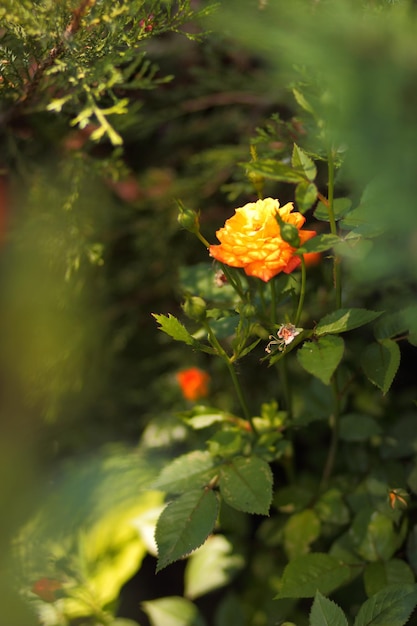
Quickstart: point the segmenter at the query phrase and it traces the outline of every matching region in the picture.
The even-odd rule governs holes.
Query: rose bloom
[[[192,367],[177,373],[177,379],[183,395],[188,400],[195,401],[208,395],[208,387],[210,378],[208,374],[196,367]]]
[[[300,230],[305,221],[305,217],[299,212],[293,212],[293,203],[288,203],[281,208],[277,199],[267,198],[253,203],[249,203],[235,211],[235,215],[226,221],[225,226],[215,233],[221,245],[211,245],[209,249],[210,255],[220,262],[230,266],[243,268],[247,275],[257,277],[266,282],[281,272],[290,273],[301,264],[300,258],[294,254],[296,249],[282,239],[280,233],[280,227],[275,217],[278,213],[284,222],[294,225],[299,230],[300,245],[315,235],[315,231],[304,231]]]
[[[52,603],[57,599],[56,592],[62,588],[62,583],[54,579],[46,578],[41,578],[35,582],[31,590],[35,594],[44,601]]]
[[[305,253],[303,256],[306,267],[309,267],[318,265],[321,261],[321,253],[317,252],[311,252],[309,253]]]

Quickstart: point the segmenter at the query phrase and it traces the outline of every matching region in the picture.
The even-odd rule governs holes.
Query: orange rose
[[[225,226],[215,233],[221,245],[211,245],[209,249],[210,255],[220,262],[233,267],[242,267],[248,276],[255,276],[266,282],[280,272],[291,273],[301,262],[298,256],[294,254],[296,249],[282,239],[279,225],[275,216],[279,214],[281,220],[296,227],[299,231],[300,245],[315,235],[315,231],[300,231],[306,219],[300,212],[293,212],[293,203],[288,203],[281,208],[277,199],[267,198],[253,203],[249,203],[235,211],[235,215],[226,221]]]
[[[306,267],[309,267],[318,265],[321,261],[321,253],[317,252],[309,252],[311,253],[306,253],[303,255]]]
[[[57,599],[56,592],[62,588],[62,583],[54,579],[46,578],[41,578],[35,582],[33,586],[31,591],[44,601],[52,603]]]
[[[198,368],[193,367],[177,373],[177,379],[184,397],[188,400],[195,401],[208,395],[208,386],[210,378],[208,374]]]

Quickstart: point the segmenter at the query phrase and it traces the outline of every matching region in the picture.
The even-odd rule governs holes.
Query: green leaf
[[[388,315],[384,315],[375,325],[374,333],[377,340],[386,339],[390,339],[409,332],[412,333],[417,331],[417,307],[407,307],[407,308]]]
[[[309,552],[310,546],[320,535],[321,525],[320,521],[316,513],[311,508],[306,510],[293,514],[287,522],[284,528],[284,548],[289,560],[305,554]]]
[[[370,597],[389,585],[396,584],[409,584],[415,582],[413,573],[411,569],[404,560],[397,559],[393,559],[385,562],[380,561],[367,564],[364,573],[364,582],[366,593]]]
[[[356,548],[357,553],[363,558],[368,561],[388,560],[392,557],[398,547],[398,537],[395,531],[393,520],[382,513],[369,508],[363,508],[356,516],[351,527],[351,535]]]
[[[323,317],[317,325],[314,332],[318,336],[329,334],[336,334],[349,331],[362,326],[370,322],[380,316],[383,312],[370,311],[366,309],[354,308],[342,308],[344,309],[339,309]]]
[[[167,505],[158,520],[155,533],[155,537],[158,548],[158,559],[156,571],[159,571],[171,563],[186,556],[195,549],[201,546],[213,529],[218,515],[219,503],[217,495],[211,489],[194,489],[185,493],[177,499]]]
[[[311,104],[308,102],[303,93],[298,90],[299,89],[294,88],[292,91],[295,99],[299,106],[314,116],[315,116],[315,112]]]
[[[340,421],[340,438],[345,441],[355,442],[366,441],[373,437],[381,435],[382,431],[377,421],[372,417],[368,415],[356,413],[352,413],[342,417]]]
[[[193,488],[203,487],[207,485],[216,472],[215,463],[212,456],[207,452],[197,450],[178,457],[164,467],[160,474],[152,484],[151,489],[163,491],[172,494],[178,494],[188,490],[191,484]]]
[[[325,597],[319,592],[317,592],[314,599],[310,614],[310,626],[348,626],[348,622],[345,615],[342,610],[337,604]]]
[[[191,555],[187,562],[184,575],[185,596],[190,599],[194,599],[228,584],[237,573],[244,566],[245,562],[243,555],[235,552],[232,544],[224,535],[215,535],[208,538],[204,545]]]
[[[249,513],[267,515],[269,510],[272,499],[272,486],[273,482],[272,473],[268,463],[262,459],[254,456],[248,457],[238,456],[222,466],[219,483],[222,496],[227,503],[235,509]]]
[[[366,375],[371,382],[382,390],[383,394],[386,394],[391,386],[399,366],[401,356],[399,347],[397,343],[390,339],[385,339],[367,346],[361,358],[361,365]]]
[[[350,579],[350,571],[349,567],[338,559],[327,554],[321,553],[313,553],[298,557],[288,563],[284,570],[281,582],[281,588],[276,598],[300,598],[313,597],[318,591],[326,595],[330,593],[342,585]]]
[[[314,252],[323,252],[328,250],[332,248],[337,244],[343,241],[340,237],[330,234],[325,234],[316,236],[304,243],[302,247],[299,248],[297,252],[301,253]]]
[[[180,322],[177,318],[170,314],[166,316],[162,314],[152,314],[152,315],[156,320],[160,326],[160,330],[161,330],[170,336],[175,340],[185,342],[187,345],[194,346],[198,345],[198,343]]]
[[[300,212],[304,214],[308,210],[312,207],[317,198],[318,191],[316,186],[314,183],[307,181],[302,181],[296,186],[295,193],[295,201]]]
[[[298,183],[305,180],[304,175],[300,172],[285,164],[274,159],[264,159],[262,160],[258,160],[245,164],[245,168],[250,172],[263,176],[264,178],[281,181],[281,182]]]
[[[352,203],[349,198],[336,198],[333,203],[333,210],[336,221],[340,219],[350,210]],[[314,212],[314,217],[319,220],[324,221],[330,221],[328,208],[323,202],[319,202]]]
[[[324,522],[339,525],[343,525],[348,523],[350,518],[349,508],[348,508],[343,499],[342,492],[335,488],[332,488],[321,495],[314,508],[320,519]]]
[[[417,585],[412,584],[406,585],[394,585],[384,588],[365,602],[361,607],[355,619],[354,626],[404,626],[407,622],[417,603]]]
[[[172,596],[155,599],[157,600],[146,601],[142,603],[142,607],[149,619],[152,626],[204,626],[205,623],[199,614],[196,606],[189,600],[182,597]]]
[[[298,146],[294,143],[292,158],[291,162],[294,169],[300,170],[304,172],[306,178],[311,182],[315,180],[317,173],[317,169],[315,164],[313,160]]]
[[[303,344],[302,348],[297,351],[297,357],[301,365],[306,371],[320,379],[324,384],[329,385],[332,376],[339,364],[342,358],[344,350],[344,342],[340,337],[326,336],[321,338],[316,342],[308,341]]]

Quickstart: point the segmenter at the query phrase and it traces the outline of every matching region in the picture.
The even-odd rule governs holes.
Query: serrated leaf
[[[344,350],[344,342],[340,337],[334,336],[324,336],[315,342],[309,341],[304,343],[302,347],[297,352],[297,358],[302,367],[309,373],[320,379],[324,384],[329,385],[332,376],[339,364],[342,358]]]
[[[367,564],[364,573],[364,582],[366,593],[370,597],[389,585],[396,584],[410,584],[414,583],[414,575],[411,569],[404,560],[396,559],[392,559],[388,561],[380,561]]]
[[[344,309],[339,309],[323,317],[317,325],[314,332],[318,336],[329,334],[336,334],[349,331],[362,326],[372,321],[381,315],[383,312],[370,311],[366,309],[354,308],[342,308]]]
[[[184,557],[203,544],[213,529],[217,518],[219,506],[218,496],[210,489],[194,489],[185,493],[177,499],[167,505],[158,520],[155,533],[155,538],[158,548],[158,559],[156,571],[159,571],[171,563]]]
[[[231,542],[224,535],[215,535],[208,538],[205,544],[189,557],[184,574],[184,592],[186,597],[190,599],[194,599],[228,584],[237,573],[244,566],[245,562],[243,555],[235,551]]]
[[[321,523],[316,513],[311,508],[306,510],[293,514],[288,520],[284,528],[284,548],[289,560],[305,554],[309,552],[310,546],[320,535]]]
[[[255,456],[249,457],[238,456],[222,466],[219,483],[221,494],[227,504],[236,509],[248,513],[268,515],[269,510],[272,499],[272,488],[273,480],[271,470],[267,462],[260,458]]]
[[[312,182],[316,177],[317,173],[317,169],[315,164],[313,160],[298,146],[294,143],[292,155],[292,166],[296,169],[303,171],[307,179]]]
[[[350,580],[350,570],[348,566],[335,557],[322,553],[312,553],[297,558],[289,562],[285,568],[281,581],[281,588],[279,593],[275,598],[302,598],[313,597],[318,591],[325,595],[330,593],[342,585]]]
[[[274,159],[265,159],[254,161],[244,165],[249,172],[263,176],[266,178],[283,182],[294,183],[298,183],[306,179],[304,175],[300,172],[285,164],[277,161]]]
[[[412,584],[406,585],[394,585],[384,588],[365,602],[361,607],[355,619],[354,626],[404,626],[407,622],[417,603],[417,585]]]
[[[194,488],[205,487],[216,472],[215,463],[213,457],[207,452],[198,450],[178,457],[164,467],[160,474],[152,484],[150,489],[163,491],[170,494],[178,494],[189,489],[190,483]]]
[[[310,614],[310,626],[348,626],[348,622],[344,613],[340,607],[334,602],[325,597],[319,592],[317,592],[314,599]]]
[[[188,345],[197,345],[198,343],[175,316],[168,314],[168,316],[161,314],[153,314],[152,315],[156,320],[160,326],[160,330],[161,330],[170,336],[175,340],[184,342]]]
[[[295,192],[295,201],[300,212],[303,214],[310,209],[313,205],[317,198],[318,191],[316,185],[313,183],[308,181],[304,181],[299,183],[296,187]]]
[[[391,386],[400,364],[401,353],[397,343],[390,339],[384,339],[367,346],[361,358],[361,365],[366,375],[371,382],[382,390],[383,394],[386,394]]]
[[[343,241],[340,237],[330,234],[322,234],[314,237],[303,244],[303,246],[298,249],[298,253],[319,252],[323,252],[328,250]]]
[[[182,597],[170,596],[143,602],[142,607],[149,619],[152,626],[204,626],[204,622],[198,613],[197,607],[189,600]]]
[[[338,198],[334,200],[333,204],[333,208],[334,216],[336,221],[340,219],[350,210],[352,203],[349,198]],[[324,221],[330,221],[329,214],[329,209],[323,202],[319,202],[314,212],[314,217],[319,220]]]

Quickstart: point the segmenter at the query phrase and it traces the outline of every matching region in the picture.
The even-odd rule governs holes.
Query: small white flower
[[[269,338],[270,340],[265,349],[268,354],[272,352],[272,346],[276,346],[279,351],[285,350],[285,347],[291,343],[297,335],[304,330],[301,328],[297,328],[292,324],[286,323],[288,324],[282,324],[279,329],[276,338],[274,335],[270,335]]]

